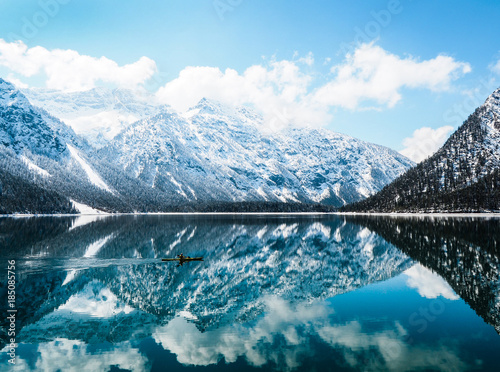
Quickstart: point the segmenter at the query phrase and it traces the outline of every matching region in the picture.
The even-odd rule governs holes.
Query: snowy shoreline
[[[154,215],[163,216],[183,216],[198,215],[202,216],[219,215],[235,216],[242,215],[258,216],[262,215],[291,216],[312,216],[317,215],[326,216],[330,215],[345,216],[375,216],[398,217],[437,217],[442,218],[465,217],[492,218],[500,218],[500,212],[455,213],[440,212],[432,213],[420,213],[404,212],[398,213],[378,212],[374,213],[362,212],[155,212],[133,213],[118,213],[97,212],[93,213],[63,214],[0,214],[0,218],[10,217],[11,218],[49,217],[71,217],[94,216],[104,217],[117,216],[150,216]]]
[[[466,213],[450,212],[372,212],[374,213],[366,212],[336,212],[332,214],[358,216],[376,216],[399,217],[463,217],[482,217],[480,218],[495,217],[500,218],[500,212],[470,212]]]

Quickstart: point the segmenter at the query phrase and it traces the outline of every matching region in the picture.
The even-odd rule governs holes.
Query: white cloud
[[[429,60],[419,61],[411,57],[403,58],[389,53],[380,47],[372,44],[363,44],[353,53],[347,55],[344,62],[331,68],[333,78],[316,88],[311,87],[314,80],[313,75],[302,72],[301,66],[310,66],[315,62],[312,53],[300,58],[295,53],[292,61],[273,61],[266,66],[260,65],[251,66],[241,74],[232,69],[221,70],[214,67],[190,66],[181,71],[178,77],[159,89],[157,95],[160,100],[182,111],[195,104],[203,97],[216,100],[230,105],[251,104],[263,113],[268,122],[284,126],[291,124],[319,126],[326,124],[331,118],[330,112],[332,108],[339,107],[362,110],[367,108],[362,104],[368,101],[371,110],[394,106],[401,98],[401,88],[422,88],[434,91],[448,90],[452,81],[471,70],[469,63],[455,61],[452,57],[441,55]]]
[[[467,63],[455,61],[452,57],[441,55],[429,60],[419,61],[413,57],[402,58],[396,55],[389,53],[380,47],[371,43],[362,45],[355,51],[347,55],[344,63],[334,66],[331,71],[335,74],[335,78],[318,89],[315,93],[315,99],[324,104],[352,109],[356,109],[364,101],[373,101],[379,105],[394,106],[401,98],[400,89],[405,88],[424,88],[433,91],[449,90],[451,82],[460,76],[471,71],[471,66]]]
[[[489,66],[491,71],[493,71],[495,73],[500,75],[500,60],[497,61],[497,62]]]
[[[421,265],[417,264],[404,272],[408,277],[407,284],[409,287],[417,289],[418,293],[423,297],[433,299],[441,296],[450,300],[456,300],[460,298],[453,290],[445,280],[435,273]]]
[[[157,95],[160,101],[167,103],[177,110],[183,111],[194,105],[203,97],[219,101],[224,104],[233,105],[250,104],[263,113],[266,120],[270,122],[274,122],[275,126],[285,126],[291,123],[317,125],[326,124],[329,118],[328,112],[329,108],[325,106],[320,106],[311,101],[311,97],[308,93],[308,88],[312,80],[311,76],[301,72],[298,63],[312,63],[309,55],[304,61],[272,61],[268,66],[256,65],[250,67],[241,74],[232,69],[227,69],[223,72],[217,67],[187,67],[180,72],[179,76],[158,90]]]
[[[451,126],[445,126],[435,129],[424,127],[420,128],[414,131],[412,137],[408,137],[403,140],[404,149],[400,151],[400,153],[418,163],[434,153],[442,146],[447,139],[454,128]]]
[[[159,99],[182,112],[197,103],[203,97],[219,101],[227,105],[251,105],[263,114],[265,121],[273,127],[278,128],[294,125],[322,126],[331,121],[332,109],[339,107],[360,110],[392,107],[400,100],[402,88],[421,88],[436,91],[448,90],[452,81],[471,70],[470,65],[448,56],[440,55],[432,59],[420,61],[411,57],[401,58],[371,43],[362,45],[352,53],[347,55],[343,62],[332,67],[328,78],[310,71],[315,62],[312,52],[300,57],[296,52],[290,60],[272,60],[263,64],[251,66],[241,73],[229,68],[223,71],[216,67],[198,66],[189,66],[183,69],[177,77],[159,88],[156,94]],[[0,38],[0,66],[6,66],[13,74],[11,80],[19,82],[18,77],[45,76],[47,88],[73,91],[89,89],[104,83],[133,88],[141,85],[157,75],[156,63],[145,56],[131,64],[120,66],[114,61],[104,57],[97,58],[80,54],[73,50],[49,49],[39,46],[29,48],[21,41],[9,43]]]
[[[25,89],[29,87],[29,85],[23,82],[14,76],[12,73],[8,75],[6,80],[13,84],[19,89]]]
[[[21,41],[9,43],[0,38],[0,66],[5,66],[13,72],[25,77],[31,77],[42,73],[46,75],[46,87],[54,89],[72,91],[91,89],[99,82],[110,83],[123,87],[136,87],[143,84],[155,74],[157,70],[155,61],[143,56],[137,62],[121,66],[114,61],[104,57],[97,58],[80,54],[76,51],[57,49],[49,50],[40,46],[29,48]]]
[[[312,52],[310,52],[304,57],[302,57],[298,58],[297,62],[306,64],[308,66],[312,66],[314,63],[314,57]]]

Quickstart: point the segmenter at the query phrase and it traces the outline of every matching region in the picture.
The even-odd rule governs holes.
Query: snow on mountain
[[[82,158],[77,149],[68,144],[67,147],[70,152],[72,157],[78,162],[87,175],[90,182],[99,188],[112,193],[114,192],[111,189],[102,179],[83,158]]]
[[[96,156],[92,147],[63,122],[53,116],[43,109],[33,106],[24,95],[11,84],[0,79],[0,213],[66,213],[80,210],[77,206],[86,206],[85,211],[94,209],[109,212],[157,211],[175,203],[175,197],[150,189],[148,185],[129,177],[123,172],[113,166],[113,161],[107,162]]]
[[[269,131],[260,115],[245,107],[228,107],[203,99],[193,108],[181,114],[155,104],[148,96],[139,97],[131,91],[98,89],[85,92],[65,93],[43,90],[27,90],[30,100],[3,79],[0,86],[0,142],[16,153],[39,183],[89,207],[107,211],[149,211],[166,210],[173,205],[227,202],[319,203],[337,206],[362,199],[375,193],[414,163],[393,150],[322,129],[291,128],[278,132]],[[132,114],[130,121],[140,117],[149,116],[130,125],[127,120],[98,123],[89,130],[72,122],[75,128],[93,137],[93,148],[70,127],[57,118],[83,119],[110,112]],[[94,142],[98,136],[113,138],[104,148],[94,150],[105,142]],[[36,108],[32,103],[41,104],[43,108]],[[122,127],[120,134],[113,136]]]
[[[481,122],[486,132],[485,138],[483,139],[485,151],[487,156],[485,167],[492,168],[500,168],[500,88],[499,88],[489,96],[482,108]]]
[[[354,210],[393,211],[467,211],[500,210],[500,202],[498,198],[498,190],[500,186],[500,87],[489,96],[483,105],[477,108],[436,153],[394,181],[380,193],[356,205],[347,208]]]
[[[41,168],[35,164],[29,159],[25,156],[24,155],[20,158],[25,162],[29,169],[40,175],[45,177],[49,177],[51,176],[50,173],[45,170]]]
[[[60,138],[55,135],[55,128],[50,126],[56,122],[49,123],[45,121],[40,110],[32,106],[23,94],[18,91],[13,85],[0,79],[0,144],[11,149],[18,154],[28,151],[46,156],[53,159],[60,158],[65,149],[65,144]]]
[[[130,126],[121,133],[106,147],[100,150],[100,155],[110,161],[115,161],[128,173],[142,180],[154,188],[166,191],[174,191],[187,201],[243,201],[318,202],[339,206],[372,195],[411,166],[412,162],[396,152],[384,147],[364,142],[348,136],[323,129],[291,128],[281,132],[269,132],[259,115],[247,108],[228,108],[203,98],[196,106],[182,114],[167,111],[140,121]]]
[[[73,222],[72,228],[76,228],[83,225],[91,222],[102,217],[97,215],[106,215],[107,213],[97,209],[95,209],[89,206],[75,201],[70,199],[71,202],[76,211],[83,215],[79,217],[76,221]]]
[[[31,88],[22,90],[32,104],[43,108],[52,115],[62,120],[67,124],[78,134],[85,138],[96,147],[101,147],[114,137],[122,130],[135,121],[152,115],[167,107],[156,102],[155,96],[145,91],[135,92],[125,89],[119,89],[95,88],[87,91],[77,92],[63,92],[55,90]]]

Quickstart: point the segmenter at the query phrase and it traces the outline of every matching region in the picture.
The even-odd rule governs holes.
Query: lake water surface
[[[312,215],[304,216],[158,215],[144,216],[0,218],[0,245],[2,330],[0,336],[0,370],[37,371],[143,371],[220,370],[327,371],[390,370],[497,371],[500,360],[500,218],[454,218]],[[9,364],[8,273],[9,260],[15,260],[15,312],[16,365]],[[192,257],[203,256],[202,262],[161,262],[162,257],[174,257],[181,253]]]

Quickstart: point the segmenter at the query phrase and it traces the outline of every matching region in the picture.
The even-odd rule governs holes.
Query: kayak
[[[185,257],[181,258],[162,258],[163,263],[164,262],[169,261],[184,261],[182,262],[191,261],[203,261],[203,257]]]

